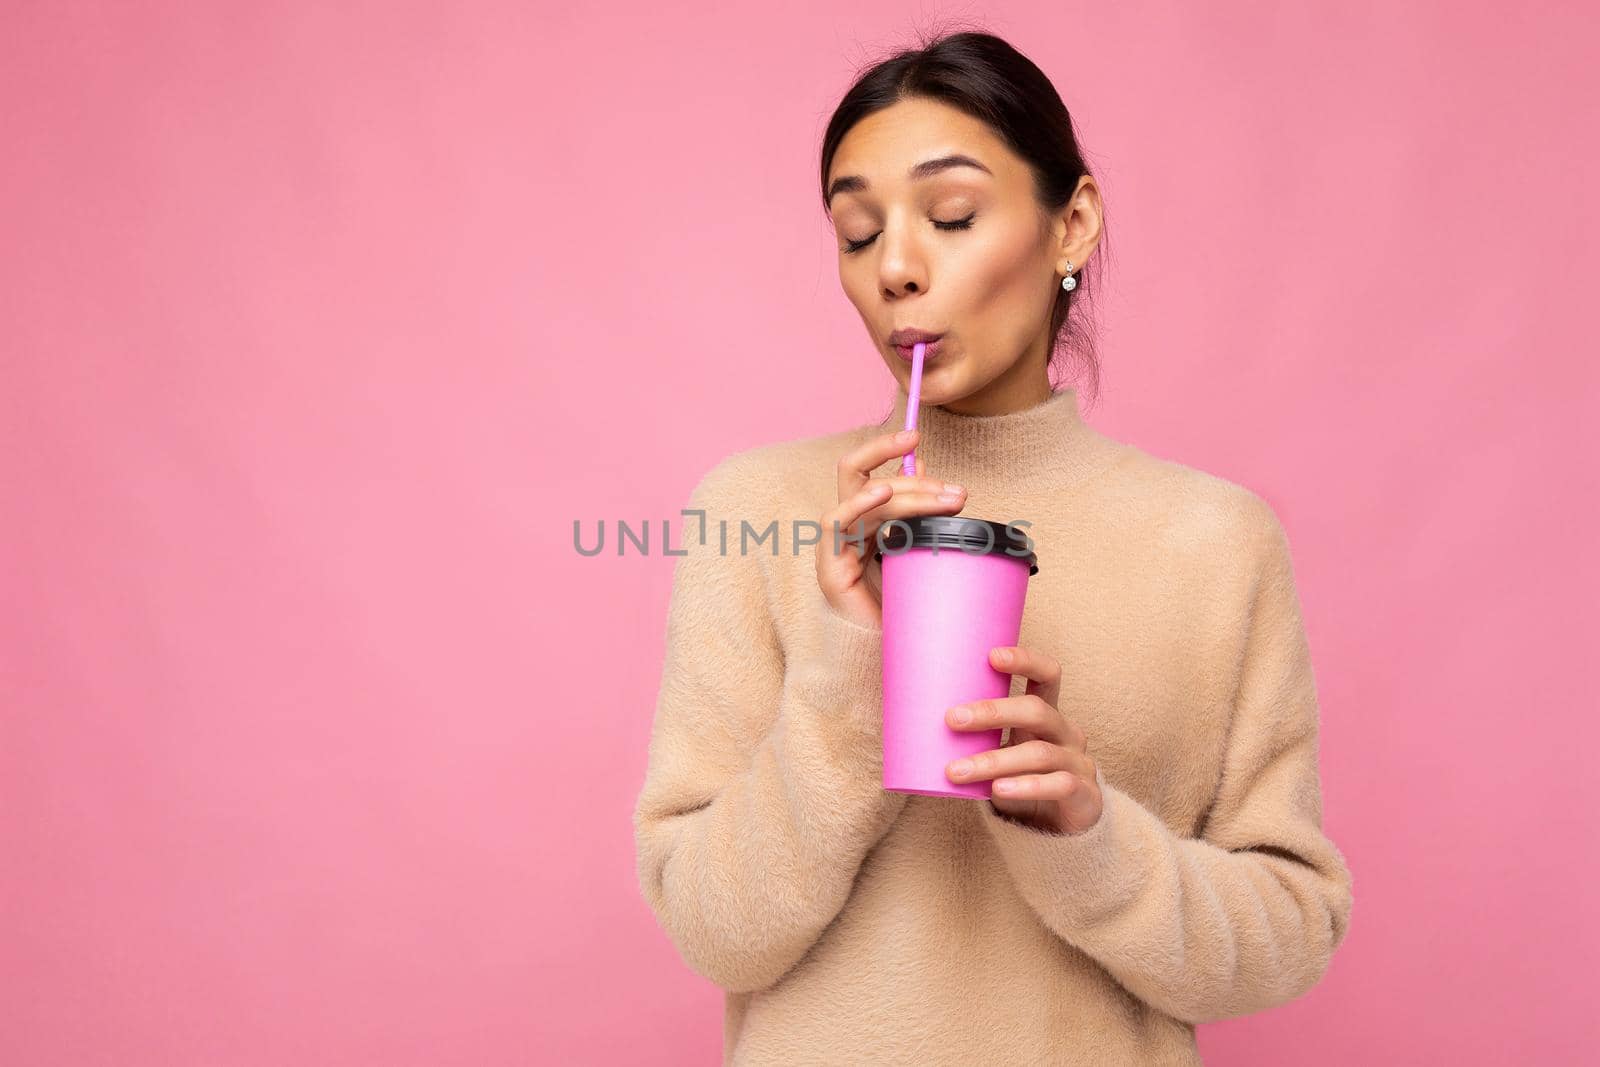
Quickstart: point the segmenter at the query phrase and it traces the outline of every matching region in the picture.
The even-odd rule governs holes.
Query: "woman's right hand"
[[[966,503],[965,488],[925,476],[921,455],[916,456],[916,475],[872,478],[870,472],[891,458],[901,457],[917,445],[921,431],[913,430],[876,436],[843,456],[838,463],[838,504],[821,517],[822,535],[816,547],[816,577],[826,600],[835,613],[862,626],[881,628],[881,605],[871,587],[862,581],[867,557],[876,550],[876,534],[885,521],[909,516],[958,513]],[[865,552],[846,537],[859,537]],[[835,522],[837,526],[839,549],[835,551]]]

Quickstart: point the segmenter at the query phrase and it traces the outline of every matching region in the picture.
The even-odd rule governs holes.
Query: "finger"
[[[913,430],[879,435],[869,439],[843,455],[837,464],[838,486],[838,497],[841,501],[854,492],[872,472],[894,457],[901,456],[915,447],[920,438],[919,430]]]
[[[971,732],[997,729],[1004,727],[1025,731],[1029,740],[1038,739],[1083,750],[1081,729],[1069,721],[1054,707],[1035,694],[1022,694],[1017,696],[980,700],[952,707],[946,711],[946,722],[953,729]],[[962,719],[963,710],[969,717]]]
[[[869,525],[878,526],[891,520],[926,514],[955,514],[965,507],[965,498],[955,494],[905,493],[896,492],[891,499],[871,509],[865,517]]]
[[[880,479],[893,485],[897,494],[903,494],[909,492],[924,492],[934,494],[944,492],[965,493],[964,487],[959,484],[936,478],[921,476],[893,475]]]
[[[990,662],[999,670],[1028,678],[1025,693],[1037,695],[1052,707],[1059,707],[1060,689],[1062,670],[1058,660],[1037,650],[1019,646],[1000,646],[990,651]]]
[[[827,556],[837,556],[839,551],[849,545],[844,539],[859,532],[856,528],[865,513],[891,497],[894,488],[887,480],[877,479],[868,482],[823,516],[822,521],[822,536],[818,543],[820,552]]]
[[[953,761],[946,768],[947,777],[956,782],[1006,778],[1021,775],[1039,775],[1062,771],[1093,778],[1094,768],[1085,753],[1037,739],[1024,744],[989,750]]]
[[[1066,822],[1073,827],[1091,826],[1098,817],[1095,807],[1097,786],[1093,775],[1084,776],[1064,769],[1042,774],[1027,774],[994,780],[992,788],[995,793],[1008,799],[1031,800],[1056,802],[1061,806]]]

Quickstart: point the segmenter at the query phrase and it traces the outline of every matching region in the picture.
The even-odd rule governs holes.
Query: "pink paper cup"
[[[990,798],[992,781],[950,782],[944,770],[951,761],[999,747],[1003,730],[958,731],[946,724],[946,711],[958,703],[1009,696],[1012,676],[989,665],[989,650],[1018,643],[1028,580],[1038,570],[1037,558],[1025,534],[1004,524],[963,516],[922,516],[887,521],[879,531],[883,641],[883,787],[887,790],[933,796]]]

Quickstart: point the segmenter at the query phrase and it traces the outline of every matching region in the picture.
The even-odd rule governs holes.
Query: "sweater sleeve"
[[[783,649],[774,630],[759,556],[739,551],[738,523],[746,516],[732,502],[730,461],[724,461],[697,485],[689,507],[706,510],[707,545],[698,544],[691,519],[675,570],[667,617],[665,659],[649,744],[647,774],[633,812],[637,874],[645,899],[689,968],[731,992],[753,991],[773,985],[802,957],[843,908],[864,858],[896,818],[907,797],[881,788],[881,631],[842,618],[829,607],[819,588],[807,594],[803,609],[812,612],[809,647]],[[722,555],[717,526],[728,519],[728,551]]]
[[[1097,824],[1077,834],[1051,834],[1009,819],[985,801],[983,817],[1023,898],[1052,932],[1098,961],[1135,996],[1168,1015],[1195,1024],[1255,1012],[1291,1001],[1319,982],[1348,928],[1353,880],[1340,851],[1322,834],[1318,752],[1318,704],[1288,544],[1281,524],[1266,503],[1255,497],[1261,548],[1246,646],[1219,787],[1198,838],[1183,836],[1098,771],[1104,806]]]

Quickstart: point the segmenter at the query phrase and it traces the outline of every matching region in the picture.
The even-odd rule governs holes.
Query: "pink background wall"
[[[856,63],[903,39],[923,5],[661,6],[10,3],[0,21],[4,388],[0,390],[0,591],[1,1041],[18,1064],[715,1063],[721,992],[683,968],[636,891],[630,822],[655,694],[671,558],[579,558],[571,522],[669,517],[705,468],[736,449],[876,418],[889,382],[842,291],[813,176],[820,130]],[[1289,528],[1323,699],[1326,822],[1357,876],[1352,933],[1322,986],[1283,1009],[1202,1029],[1202,1049],[1218,1063],[1566,1063],[1600,1039],[1591,1003],[1599,948],[1595,655],[1596,149],[1589,110],[1596,25],[1580,4],[1012,5],[961,9],[1036,58],[1074,109],[1106,193],[1116,274],[1105,310],[1103,402],[1088,417],[1107,433],[1255,488]]]

